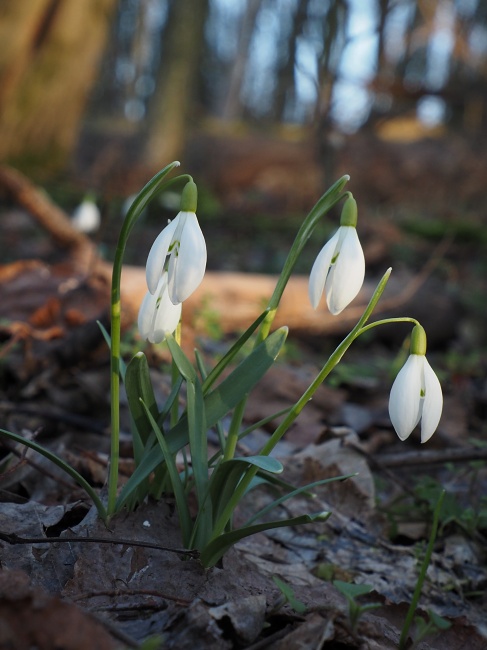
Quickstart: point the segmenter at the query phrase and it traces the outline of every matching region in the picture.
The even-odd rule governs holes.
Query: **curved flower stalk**
[[[421,443],[426,442],[433,435],[441,418],[443,399],[441,385],[435,373],[426,359],[426,335],[424,330],[419,324],[413,328],[411,339],[410,355],[394,381],[390,394],[389,407],[389,414],[395,430],[401,440],[407,439],[421,419]]]
[[[337,315],[356,297],[362,286],[365,275],[365,263],[363,251],[356,231],[357,217],[357,206],[353,197],[350,193],[343,207],[339,229],[335,234],[324,246],[315,261],[310,274],[309,285],[309,295],[312,306],[316,310],[324,290],[328,307],[332,315]]]
[[[176,329],[181,317],[182,307],[181,303],[173,304],[169,298],[168,289],[168,274],[165,270],[160,278],[155,293],[148,291],[145,296],[140,307],[138,317],[138,327],[141,337],[149,342],[154,344],[162,342],[166,337],[166,333],[173,333]]]
[[[149,253],[146,268],[147,285],[151,294],[156,294],[160,285],[160,281],[166,271],[168,276],[167,287],[169,298],[173,305],[183,302],[192,294],[202,281],[205,272],[207,258],[206,243],[195,213],[196,209],[197,192],[195,183],[190,181],[186,185],[181,196],[181,210],[173,221],[166,226],[155,240]]]

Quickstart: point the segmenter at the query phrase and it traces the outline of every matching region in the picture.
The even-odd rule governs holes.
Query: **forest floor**
[[[435,507],[442,489],[447,490],[432,558],[416,615],[428,622],[431,611],[450,625],[429,635],[417,647],[422,649],[477,650],[487,648],[487,467],[486,463],[487,353],[485,334],[485,246],[481,224],[467,231],[464,219],[451,234],[438,231],[435,221],[405,220],[392,224],[377,214],[364,228],[363,241],[372,281],[395,260],[401,284],[421,271],[424,260],[435,260],[423,285],[400,311],[422,318],[431,340],[428,358],[441,379],[446,403],[440,427],[426,447],[420,445],[416,433],[404,444],[397,439],[387,415],[387,400],[393,377],[404,357],[404,331],[392,332],[391,328],[352,348],[276,449],[287,481],[298,486],[331,476],[358,475],[317,489],[313,500],[301,496],[282,505],[276,516],[287,517],[311,511],[331,511],[327,522],[261,533],[237,544],[214,569],[205,570],[182,550],[173,500],[169,497],[117,515],[106,529],[80,488],[44,458],[1,438],[0,515],[0,647],[78,650],[121,648],[299,649],[396,648],[428,542]],[[108,288],[88,276],[74,277],[67,257],[29,224],[29,218],[10,202],[1,209],[6,230],[0,290],[0,427],[28,436],[69,461],[103,496],[109,447],[109,358],[94,322],[103,312]],[[323,337],[302,330],[291,333],[284,353],[250,397],[245,419],[249,425],[287,406],[300,396],[340,339],[340,331]],[[209,364],[215,360],[235,336],[221,330],[210,308],[203,314],[204,327],[194,334]],[[254,265],[244,270],[276,272],[274,267],[261,269],[259,259],[279,266],[282,236],[268,237],[260,219],[259,239],[276,248],[274,257],[256,245],[255,231],[247,224]],[[164,350],[149,349],[153,376],[161,402],[169,392],[169,367]],[[357,602],[371,607],[352,625],[349,604],[333,581],[370,586]],[[122,482],[132,471],[129,414],[122,403]],[[269,436],[275,421],[242,440],[241,454],[255,453]],[[237,517],[241,521],[272,498],[264,488],[243,503]],[[216,217],[209,225],[215,255],[226,247],[217,236],[225,227]],[[140,344],[132,327],[125,328],[124,351],[128,357]],[[131,262],[140,264],[137,241]],[[150,221],[145,236],[153,236]]]

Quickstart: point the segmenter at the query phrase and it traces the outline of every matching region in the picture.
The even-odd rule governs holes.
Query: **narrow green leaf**
[[[205,394],[218,378],[226,367],[230,364],[242,348],[265,318],[268,312],[267,308],[250,326],[239,338],[234,344],[226,353],[207,376],[203,385],[203,390]]]
[[[299,614],[304,614],[306,611],[306,606],[303,602],[296,598],[292,589],[290,585],[281,580],[277,576],[273,576],[272,579],[281,592],[292,609]]]
[[[241,400],[243,395],[249,392],[265,374],[268,369],[272,366],[284,343],[287,335],[287,328],[280,328],[274,332],[250,353],[214,390],[204,396],[205,411],[207,428],[211,428],[220,420]],[[123,504],[144,478],[148,476],[164,459],[160,448],[155,448],[149,457],[145,458],[137,468],[122,489],[116,507],[121,508]],[[187,417],[183,416],[178,423],[167,433],[166,438],[169,451],[174,454],[188,443],[188,424]]]
[[[131,360],[128,364],[125,375],[125,385],[129,408],[142,444],[142,449],[136,449],[136,445],[134,445],[135,459],[137,465],[141,458],[141,453],[145,447],[150,434],[152,431],[152,427],[145,413],[145,409],[142,405],[142,402],[146,405],[155,420],[157,420],[159,414],[152,385],[147,358],[143,352],[138,352]]]
[[[288,332],[287,328],[281,328],[272,334],[249,354],[230,375],[223,380],[216,388],[205,396],[205,403],[208,425],[212,426],[238,404],[244,396],[248,394],[274,363],[286,339]]]
[[[316,487],[335,481],[342,481],[357,475],[358,474],[352,474],[335,477],[333,477],[317,481],[295,489],[285,494],[268,505],[253,515],[244,525],[249,525],[263,516],[284,502],[301,494],[307,495],[311,497],[314,496],[309,492]]]
[[[212,541],[202,550],[200,558],[202,564],[207,568],[214,566],[229,548],[242,539],[248,536],[267,530],[289,526],[293,526],[324,521],[330,517],[331,513],[326,511],[318,513],[303,515],[296,517],[283,520],[273,521],[241,528],[222,534]]]
[[[200,373],[201,378],[203,382],[207,379],[208,373],[202,356],[198,349],[194,349],[195,357],[198,369]],[[222,451],[225,447],[225,432],[221,421],[218,421],[215,425],[219,441],[220,449]],[[217,455],[221,454],[217,451]]]
[[[158,420],[159,424],[163,424],[165,419],[170,413],[172,406],[174,402],[179,396],[180,390],[183,382],[183,378],[180,374],[177,379],[174,383],[172,387],[171,391],[167,398],[162,410],[159,415]]]
[[[189,445],[191,457],[192,472],[194,477],[196,496],[198,501],[199,515],[194,545],[197,549],[211,537],[212,515],[211,501],[207,499],[209,478],[208,473],[208,460],[207,433],[205,411],[201,384],[195,374],[193,382],[187,381],[187,404]]]
[[[350,583],[339,580],[334,580],[333,584],[343,595],[352,600],[360,596],[370,593],[373,589],[372,585],[362,584],[358,584]]]
[[[175,460],[168,447],[163,433],[156,422],[147,406],[142,402],[145,411],[148,418],[154,431],[166,464],[176,502],[182,533],[183,543],[187,545],[191,536],[192,523],[186,498],[179,474],[177,468]]]
[[[110,335],[104,326],[100,321],[96,321],[108,346],[109,350],[111,350],[111,339]],[[123,382],[125,378],[126,365],[123,359],[120,358],[119,361],[120,375]]]
[[[279,417],[286,414],[290,411],[292,407],[287,407],[264,418],[254,423],[245,429],[240,432],[238,438],[240,440],[244,438],[251,433],[256,430],[262,428]]]
[[[276,459],[271,457],[255,456],[248,457],[237,457],[219,464],[212,474],[210,487],[211,495],[214,506],[214,516],[216,520],[219,517],[223,509],[231,502],[235,492],[236,487],[249,467],[256,467],[269,473],[278,474],[283,471],[283,465]],[[239,501],[235,501],[232,508],[232,512],[236,507]]]
[[[196,372],[193,366],[175,339],[171,334],[166,334],[166,341],[172,357],[180,373],[186,381],[194,382],[196,378]]]
[[[59,457],[32,440],[28,440],[19,435],[4,429],[0,429],[0,435],[3,435],[14,441],[34,450],[52,462],[67,473],[76,483],[81,486],[92,500],[97,510],[100,517],[103,521],[107,521],[107,512],[97,493],[89,483],[72,467]]]
[[[432,623],[440,630],[446,630],[450,628],[452,624],[451,622],[441,616],[430,609],[427,609],[428,613]]]

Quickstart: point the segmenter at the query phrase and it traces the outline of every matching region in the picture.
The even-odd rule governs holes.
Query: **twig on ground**
[[[178,604],[185,606],[189,606],[193,601],[170,595],[154,590],[131,589],[125,590],[118,589],[116,590],[105,590],[86,592],[75,596],[71,598],[72,602],[105,596],[112,598],[117,598],[127,596],[133,597],[140,596],[147,596],[161,598],[165,600],[170,600]]]
[[[42,537],[37,537],[27,538],[21,537],[14,533],[7,533],[0,531],[0,541],[4,541],[12,545],[21,544],[66,543],[93,543],[143,547],[163,551],[170,552],[196,559],[199,557],[199,551],[192,549],[181,549],[166,547],[155,543],[115,538],[112,539],[100,537],[54,537],[50,538]]]
[[[456,463],[483,460],[487,460],[487,448],[468,447],[443,450],[422,450],[393,454],[379,455],[375,457],[370,457],[371,462],[374,462],[385,467],[392,467],[422,465],[439,464],[450,462]]]

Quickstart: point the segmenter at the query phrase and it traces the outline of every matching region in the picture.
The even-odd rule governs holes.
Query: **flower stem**
[[[255,348],[268,336],[282,296],[297,261],[305,245],[311,236],[320,219],[339,201],[348,196],[349,192],[343,193],[343,189],[349,179],[349,175],[344,175],[330,187],[318,201],[305,218],[297,234],[286,259],[275,288],[267,306],[268,312],[259,329],[255,342]],[[239,430],[241,426],[246,404],[247,396],[242,401],[236,408],[233,414],[229,430],[229,437],[235,433],[235,444],[227,442],[225,450],[225,460],[230,459],[234,455]]]
[[[361,334],[377,326],[391,323],[406,322],[410,322],[416,325],[420,325],[420,323],[415,319],[411,317],[396,317],[392,318],[389,318],[376,321],[365,326],[361,329],[360,334]]]
[[[426,552],[423,560],[413,596],[406,617],[401,633],[399,644],[399,650],[405,650],[406,644],[408,638],[409,630],[413,620],[419,600],[424,582],[436,539],[440,514],[446,490],[442,490],[435,508],[432,527]]]
[[[242,421],[246,405],[246,398],[244,398],[235,408],[233,416],[230,425],[225,445],[224,454],[223,458],[225,461],[233,458],[235,453],[236,447],[239,437],[240,425]]]
[[[298,416],[304,407],[310,400],[320,385],[338,363],[356,338],[363,332],[364,325],[372,313],[385,288],[391,272],[389,267],[377,286],[363,314],[348,336],[338,345],[314,380],[290,410],[281,423],[276,429],[262,449],[259,455],[269,455]],[[223,531],[236,505],[240,501],[258,470],[252,466],[248,470],[238,485],[233,495],[215,525],[212,539],[218,537]]]
[[[179,166],[179,162],[173,162],[156,174],[145,186],[133,201],[122,225],[114,257],[112,276],[111,299],[111,331],[110,364],[111,431],[111,440],[110,461],[108,479],[108,497],[107,512],[109,517],[114,514],[117,494],[119,457],[120,419],[120,349],[121,327],[121,293],[120,289],[123,258],[129,235],[137,220],[146,206],[155,195],[176,181],[186,177],[192,180],[189,175],[183,175],[169,181],[163,182],[166,176],[175,168]]]
[[[256,343],[257,346],[268,335],[283,293],[285,288],[294,269],[296,263],[305,245],[311,236],[320,219],[335,205],[341,200],[349,195],[349,192],[343,193],[343,189],[349,179],[349,175],[345,175],[333,184],[317,202],[305,218],[295,238],[287,257],[275,288],[268,305],[269,312],[261,325]]]

